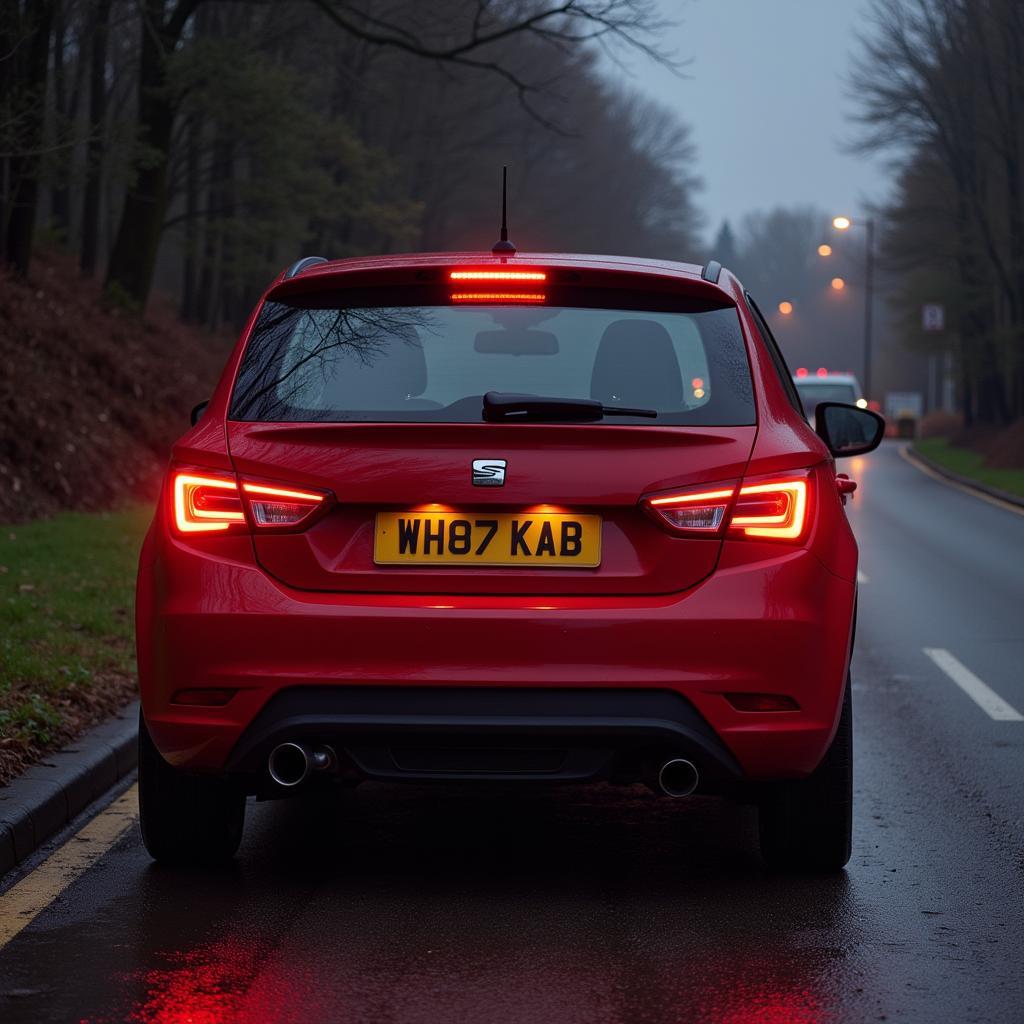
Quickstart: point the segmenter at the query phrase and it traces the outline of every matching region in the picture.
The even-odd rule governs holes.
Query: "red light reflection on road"
[[[710,1001],[704,1001],[697,1019],[711,1021],[717,1024],[819,1024],[828,1018],[821,1008],[815,993],[809,990],[778,991],[767,984],[762,992],[748,983],[741,984],[731,993],[722,992]]]
[[[243,1021],[247,1024],[266,1024],[295,1019],[295,1014],[309,1003],[309,979],[290,971],[286,975],[255,941],[229,937],[189,951],[164,955],[168,966],[147,970],[142,978],[143,996],[122,1019],[138,1024],[229,1024]]]

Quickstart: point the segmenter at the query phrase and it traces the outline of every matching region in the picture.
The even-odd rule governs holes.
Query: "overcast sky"
[[[879,163],[843,151],[842,143],[855,134],[851,116],[855,108],[845,83],[858,31],[863,25],[869,0],[659,0],[667,16],[680,21],[666,42],[692,61],[682,82],[666,70],[642,60],[631,60],[631,85],[677,110],[692,127],[698,150],[699,172],[705,184],[699,200],[707,218],[707,233],[712,237],[725,216],[735,223],[749,210],[811,202],[830,212],[857,211],[865,199],[880,200],[887,191],[886,175]]]

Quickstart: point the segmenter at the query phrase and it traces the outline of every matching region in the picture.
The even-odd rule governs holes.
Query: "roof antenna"
[[[515,255],[517,251],[513,243],[509,241],[507,223],[507,166],[503,166],[502,181],[502,220],[500,232],[500,239],[492,246],[492,255],[505,257]]]

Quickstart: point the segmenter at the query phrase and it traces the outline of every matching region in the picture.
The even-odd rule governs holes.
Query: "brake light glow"
[[[642,505],[655,520],[673,532],[687,535],[720,536],[727,525],[732,536],[796,541],[802,537],[808,520],[809,484],[807,478],[793,478],[759,481],[739,487],[729,486],[706,490],[693,490],[643,499]]]
[[[518,270],[514,271],[496,270],[457,270],[450,272],[449,277],[451,281],[547,281],[547,273],[540,271]]]
[[[546,301],[545,293],[502,292],[485,293],[479,292],[460,292],[451,294],[450,298],[452,302],[473,303],[537,303]]]
[[[237,525],[244,525],[245,517],[238,491],[237,484],[232,476],[199,475],[187,472],[175,472],[173,479],[173,510],[175,527],[182,533],[204,533],[223,532]]]
[[[647,504],[674,531],[697,534],[716,535],[720,532],[729,505],[735,493],[735,487],[714,490],[681,494],[648,499]]]
[[[173,524],[180,534],[222,533],[235,528],[245,530],[251,526],[258,530],[287,530],[308,525],[317,511],[327,507],[331,493],[276,486],[243,479],[241,488],[233,474],[185,469],[172,471]]]
[[[800,537],[803,532],[807,515],[807,481],[801,479],[742,486],[729,526],[740,531],[747,536],[794,540]]]
[[[269,486],[245,481],[242,485],[253,523],[257,528],[291,528],[299,525],[309,518],[323,503],[325,499],[324,493]]]

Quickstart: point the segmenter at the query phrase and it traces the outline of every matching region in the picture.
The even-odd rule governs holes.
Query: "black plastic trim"
[[[701,275],[703,279],[712,283],[718,283],[722,269],[722,264],[715,260],[710,260],[704,268]]]
[[[566,749],[566,779],[596,778],[618,752],[667,751],[692,758],[708,779],[731,780],[743,777],[739,764],[704,719],[684,697],[669,690],[363,686],[293,687],[274,696],[248,727],[228,759],[228,772],[250,774],[263,772],[269,751],[279,742],[298,739],[335,744],[355,761],[361,773],[373,778],[422,778],[438,776],[402,770],[393,761],[385,766],[378,754],[395,744],[437,747],[512,743],[515,747],[541,745]],[[598,753],[606,756],[591,759],[583,752]],[[561,773],[547,773],[549,778],[562,778]],[[471,772],[458,777],[478,777]]]
[[[287,280],[295,277],[305,270],[312,266],[328,262],[327,258],[319,256],[308,256],[300,259],[291,265],[285,273],[284,278]]]

